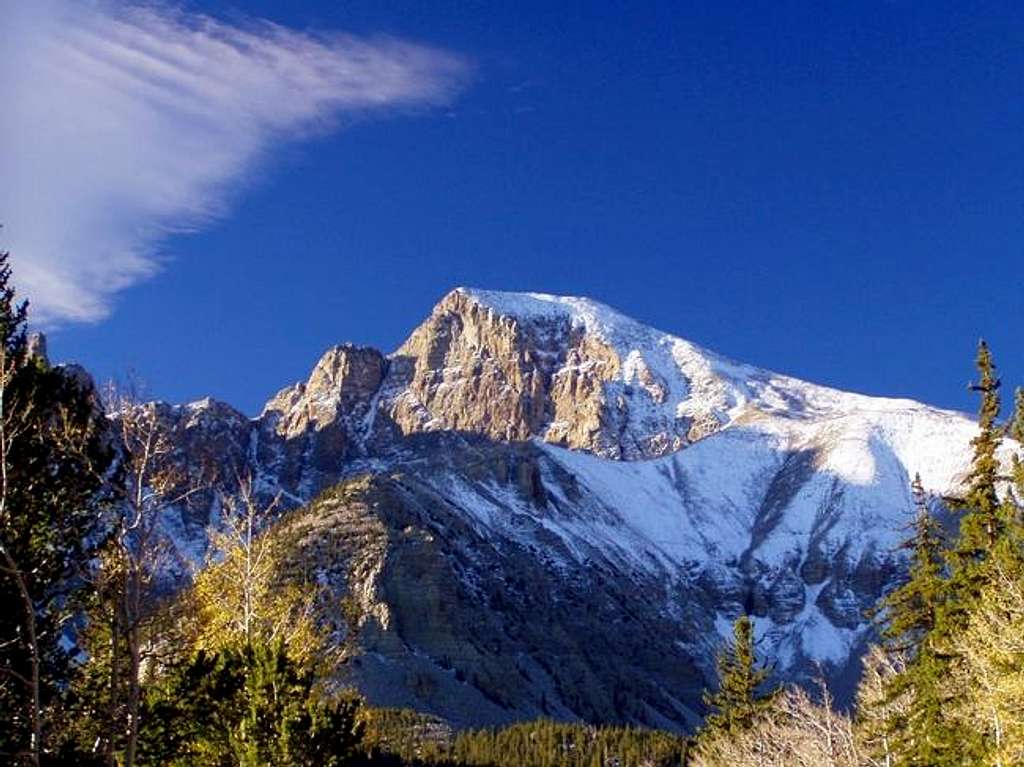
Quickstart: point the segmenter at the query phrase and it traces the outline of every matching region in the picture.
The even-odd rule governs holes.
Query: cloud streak
[[[470,69],[463,59],[447,52],[398,40],[301,33],[269,22],[228,23],[167,6],[132,6],[119,2],[82,3],[71,0],[0,0],[7,33],[0,51],[0,224],[0,247],[11,250],[18,288],[32,300],[34,321],[45,325],[99,320],[108,315],[115,293],[154,274],[161,266],[157,245],[170,232],[192,229],[224,213],[232,197],[279,143],[336,127],[340,117],[449,102],[466,82]]]

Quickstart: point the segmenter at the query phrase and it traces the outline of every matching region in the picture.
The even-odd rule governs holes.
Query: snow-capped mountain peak
[[[374,478],[328,508],[315,504],[320,537],[342,536],[346,576],[322,576],[359,597],[367,616],[361,684],[376,703],[422,707],[469,725],[539,714],[624,719],[662,726],[692,721],[713,649],[734,616],[753,614],[764,650],[776,659],[780,675],[798,680],[822,664],[842,695],[872,630],[863,613],[898,579],[903,563],[899,547],[913,513],[909,480],[918,472],[938,509],[941,497],[955,492],[969,466],[975,425],[968,417],[915,402],[847,393],[734,361],[584,298],[458,288],[447,294],[401,346],[391,354],[352,345],[333,346],[315,366],[308,381],[283,389],[253,421],[219,405],[167,410],[185,455],[196,460],[215,453],[224,478],[250,472],[265,491],[300,506],[336,483],[368,474]],[[374,526],[385,528],[370,557],[360,540]],[[407,679],[427,677],[433,694],[411,692]],[[451,681],[449,667],[457,656],[468,685]],[[181,524],[198,536],[209,519],[201,517]],[[614,709],[624,689],[633,698],[627,713]]]

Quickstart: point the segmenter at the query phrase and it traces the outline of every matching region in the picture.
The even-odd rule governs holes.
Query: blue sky
[[[106,256],[76,229],[60,242],[66,253],[79,236],[85,256],[72,268],[45,250],[49,241],[18,238],[17,221],[0,206],[16,270],[27,270],[39,295],[54,295],[48,318],[52,356],[80,361],[102,378],[134,370],[157,396],[180,402],[210,394],[254,414],[275,390],[305,376],[325,347],[346,340],[393,350],[448,289],[457,285],[586,295],[732,357],[836,387],[974,409],[966,387],[977,337],[989,338],[1008,384],[1024,381],[1019,339],[1024,311],[1024,6],[1018,3],[521,3],[248,1],[244,6],[202,1],[160,11],[166,18],[137,21],[120,5],[100,4],[107,16],[174,36],[196,28],[197,13],[216,18],[221,41],[245,29],[293,65],[318,56],[330,67],[354,67],[343,84],[319,66],[282,84],[261,59],[217,87],[259,87],[265,99],[243,93],[223,121],[215,99],[199,142],[169,147],[164,137],[130,137],[102,150],[64,201],[70,211],[90,194],[89,181],[122,146],[128,154],[105,199],[138,199],[139,189],[117,190],[143,160],[173,177],[201,146],[216,183],[186,178],[179,188],[204,200],[192,206],[162,187],[151,203],[128,206],[118,233],[132,232],[131,259],[114,272],[93,273]],[[66,223],[44,205],[30,212],[45,233]],[[196,110],[169,113],[180,136]],[[394,88],[380,94],[373,79],[397,71]],[[0,154],[22,150],[13,134]],[[53,188],[69,189],[60,166]],[[257,19],[282,25],[269,34]]]

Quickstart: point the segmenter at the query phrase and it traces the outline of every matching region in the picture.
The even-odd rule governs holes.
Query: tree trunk
[[[29,755],[30,764],[34,767],[39,767],[43,745],[43,739],[41,709],[40,674],[40,658],[37,634],[37,626],[35,606],[21,572],[6,546],[0,544],[5,564],[4,568],[16,584],[25,614],[26,639],[29,653],[30,671],[29,677],[23,680],[29,688],[30,698],[30,723],[31,729]]]
[[[139,718],[141,699],[141,577],[139,565],[132,562],[129,569],[127,598],[129,606],[127,641],[127,649],[129,658],[127,707],[128,723],[127,739],[124,757],[123,767],[134,767],[136,755],[139,730]]]
[[[120,685],[120,634],[121,630],[119,610],[115,606],[112,612],[110,624],[111,633],[110,646],[110,672],[109,685],[108,718],[106,725],[106,742],[104,746],[104,760],[108,767],[117,767],[115,757],[117,737],[116,738],[118,716]]]

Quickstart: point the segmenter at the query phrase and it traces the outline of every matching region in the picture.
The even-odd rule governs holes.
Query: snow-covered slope
[[[586,298],[557,296],[539,293],[511,293],[461,288],[454,291],[502,318],[511,318],[540,337],[566,327],[607,344],[620,359],[619,371],[605,382],[646,389],[650,377],[666,392],[664,398],[652,397],[654,404],[678,418],[711,411],[723,425],[755,413],[770,414],[794,420],[818,420],[859,414],[904,413],[931,414],[938,421],[965,421],[961,414],[939,410],[910,400],[863,396],[817,385],[732,360],[680,338],[642,324],[601,303]],[[566,374],[567,366],[561,366],[555,374]],[[583,360],[579,364],[594,364],[594,360]]]
[[[550,525],[569,542],[580,539],[637,569],[715,573],[724,582],[739,578],[741,599],[719,601],[717,628],[728,633],[728,620],[757,602],[764,619],[759,624],[783,669],[804,662],[842,664],[869,630],[864,614],[893,568],[913,514],[909,488],[915,473],[935,499],[955,492],[969,464],[974,423],[965,416],[904,399],[877,398],[839,391],[729,360],[689,342],[650,328],[592,300],[532,293],[516,294],[462,289],[462,293],[498,315],[541,330],[565,324],[607,344],[622,361],[617,374],[603,382],[606,387],[641,388],[653,378],[663,395],[630,407],[625,432],[660,420],[649,415],[651,410],[669,411],[678,421],[710,414],[718,424],[691,444],[662,457],[633,462],[609,461],[585,452],[545,447],[546,454],[586,488],[587,502],[605,513]]]
[[[843,695],[855,675],[858,655],[872,634],[864,613],[898,578],[903,564],[898,548],[911,519],[910,480],[918,472],[937,509],[942,496],[955,493],[968,467],[974,424],[965,416],[914,402],[846,393],[735,362],[583,298],[459,289],[446,296],[394,354],[345,345],[327,351],[307,381],[285,389],[252,422],[213,402],[167,411],[185,455],[198,462],[214,440],[227,477],[250,470],[268,494],[280,492],[295,506],[342,480],[369,473],[384,483],[351,500],[391,531],[382,564],[355,579],[366,611],[362,687],[380,703],[417,706],[470,725],[534,715],[611,717],[659,725],[692,723],[714,648],[737,614],[750,613],[781,676],[803,680],[821,665]],[[179,527],[199,537],[206,518],[195,513]],[[410,530],[423,531],[411,555]],[[333,507],[325,520],[351,517]]]

